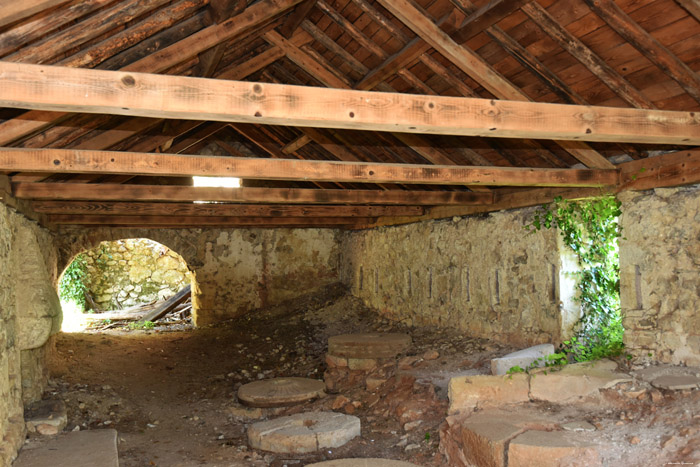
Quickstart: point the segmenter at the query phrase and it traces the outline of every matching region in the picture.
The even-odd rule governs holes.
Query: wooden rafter
[[[13,0],[2,0],[0,3],[0,27],[23,19],[47,9],[66,3],[69,0],[24,0],[20,2]]]
[[[269,180],[323,181],[336,182],[430,184],[447,185],[560,186],[608,186],[617,184],[618,172],[614,170],[599,170],[547,169],[449,166],[402,164],[371,164],[367,163],[248,158],[139,153],[128,153],[103,151],[0,149],[0,171],[76,173],[117,174],[175,176],[223,176]]]
[[[570,140],[577,146],[583,141],[631,142],[692,145],[700,143],[700,117],[699,113],[550,104],[529,102],[413,95],[330,89],[319,92],[317,88],[260,83],[234,82],[161,75],[90,70],[0,62],[0,105],[8,107],[139,116],[299,126],[475,136]]]
[[[207,201],[237,203],[331,204],[407,205],[453,205],[490,204],[493,199],[492,193],[477,193],[461,191],[347,190],[292,189],[284,188],[222,188],[158,185],[85,184],[61,183],[13,183],[12,188],[15,197],[23,199],[106,201],[159,201],[182,202]]]

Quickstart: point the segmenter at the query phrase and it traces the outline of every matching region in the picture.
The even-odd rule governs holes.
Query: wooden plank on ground
[[[159,185],[86,184],[64,183],[12,183],[12,189],[15,197],[22,199],[51,200],[120,201],[158,201],[181,202],[208,201],[238,203],[333,204],[407,205],[450,205],[491,204],[493,197],[492,193],[477,193],[462,191],[345,190],[292,189],[282,188],[221,188]]]
[[[36,212],[52,214],[132,215],[175,216],[197,216],[276,217],[368,217],[391,216],[415,216],[424,214],[424,208],[417,206],[336,206],[282,205],[253,205],[209,203],[146,203],[79,201],[33,201],[32,206]]]
[[[540,186],[605,186],[616,185],[618,181],[618,171],[614,169],[544,169],[532,168],[395,164],[277,159],[143,153],[128,153],[112,151],[71,150],[55,149],[24,149],[0,148],[0,170],[12,172],[39,172],[119,174],[171,176],[221,176],[268,180],[316,181],[324,182],[391,183],[450,185]]]
[[[179,305],[191,299],[191,286],[188,285],[155,309],[143,315],[140,321],[143,322],[149,321],[153,322],[158,320],[172,311]]]
[[[541,139],[695,145],[700,143],[700,113],[555,104],[518,101],[501,101],[461,97],[429,96],[334,89],[262,83],[241,82],[139,73],[116,72],[0,62],[0,105],[7,107],[182,119],[209,120],[263,124],[455,135]]]

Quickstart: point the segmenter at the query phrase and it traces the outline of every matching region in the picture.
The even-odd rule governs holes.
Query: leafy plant
[[[619,286],[619,261],[617,241],[621,235],[617,219],[620,214],[620,203],[612,196],[603,196],[597,198],[581,201],[571,201],[556,197],[553,203],[542,206],[535,214],[531,223],[524,227],[530,231],[537,231],[543,228],[558,228],[566,246],[575,253],[580,270],[576,273],[578,293],[576,299],[581,304],[582,316],[576,324],[576,333],[571,339],[563,343],[561,350],[577,361],[584,361],[619,355],[623,349],[622,337],[624,332],[620,311]]]
[[[567,364],[567,355],[564,351],[563,352],[555,353],[542,357],[536,359],[525,368],[516,365],[510,368],[506,373],[508,375],[512,378],[512,374],[523,373],[530,373],[532,370],[544,367],[548,369],[558,369]],[[545,369],[545,374],[548,372]]]
[[[132,330],[147,330],[154,329],[155,327],[155,323],[151,321],[146,321],[142,322],[139,321],[135,322],[131,322],[128,327]]]
[[[73,302],[83,311],[87,310],[86,294],[88,290],[88,284],[89,276],[87,268],[87,257],[83,254],[79,254],[75,258],[65,270],[58,285],[58,290],[60,299],[65,302]]]

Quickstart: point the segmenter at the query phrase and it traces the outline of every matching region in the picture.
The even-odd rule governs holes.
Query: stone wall
[[[571,324],[576,320],[578,307],[560,293],[560,276],[563,270],[557,231],[543,231],[528,235],[523,227],[532,215],[532,208],[487,215],[419,223],[345,234],[342,250],[342,277],[357,297],[389,317],[415,325],[429,324],[459,328],[470,336],[492,338],[502,342],[524,345],[562,340],[568,336]]]
[[[626,349],[640,360],[656,361],[700,366],[700,185],[687,187],[623,193],[618,197],[622,202],[622,215],[620,220],[623,237],[620,244],[621,289],[621,300]]]
[[[186,263],[177,253],[162,245],[147,239],[126,239],[110,242],[103,242],[96,248],[89,250],[85,254],[89,276],[86,280],[91,295],[101,310],[109,310],[120,309],[140,304],[169,298],[191,283],[191,276]]]
[[[194,318],[197,325],[204,325],[227,319],[255,309],[313,292],[338,280],[339,249],[336,230],[322,229],[239,229],[234,230],[216,229],[160,229],[156,230],[95,228],[87,230],[66,230],[60,237],[60,266],[64,269],[77,254],[96,247],[100,242],[131,238],[148,238],[166,246],[181,256],[187,264],[193,276],[193,298]]]
[[[51,336],[60,330],[61,316],[60,306],[54,287],[56,279],[56,251],[53,246],[53,238],[47,231],[0,203],[0,307],[0,466],[9,465],[24,440],[25,427],[23,417],[23,405],[39,399],[44,391],[47,378],[45,360],[52,347]]]

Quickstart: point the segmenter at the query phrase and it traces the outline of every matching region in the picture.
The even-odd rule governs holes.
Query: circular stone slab
[[[416,464],[395,460],[376,458],[351,458],[347,459],[339,459],[321,462],[319,463],[309,464],[305,467],[418,467]]]
[[[381,358],[391,358],[405,350],[411,345],[411,338],[408,334],[392,333],[365,333],[363,334],[347,334],[330,337],[328,341],[328,353],[334,356],[352,358],[368,359]]]
[[[296,377],[286,377],[284,378],[276,378],[252,382],[244,385],[239,388],[237,395],[240,402],[248,406],[255,407],[278,407],[292,405],[315,399],[324,396],[325,382],[312,379]]]
[[[342,446],[352,439],[361,435],[360,418],[353,416],[332,412],[309,412],[279,418],[272,420],[255,423],[250,426],[247,433],[249,443],[252,448],[281,453],[305,453],[314,452],[326,448],[332,448]]]

